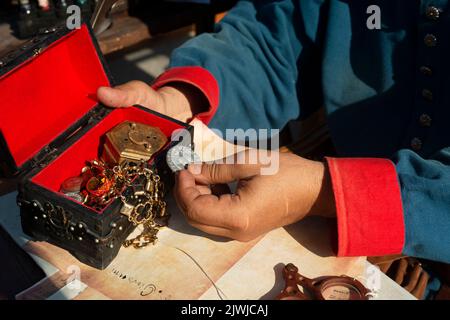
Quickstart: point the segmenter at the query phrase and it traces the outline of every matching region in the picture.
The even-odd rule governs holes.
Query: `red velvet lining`
[[[96,91],[99,86],[109,86],[109,82],[91,39],[88,28],[84,26],[80,29],[72,32],[55,42],[37,57],[26,62],[0,78],[0,88],[1,104],[0,115],[0,129],[6,140],[10,151],[18,167],[23,164],[85,114],[98,103],[96,99]],[[8,152],[1,149],[0,152]]]
[[[118,109],[113,111],[99,123],[44,169],[31,179],[33,182],[45,188],[54,192],[58,192],[63,181],[69,177],[79,175],[82,168],[87,160],[97,159],[101,153],[102,139],[106,133],[117,125],[127,120],[159,127],[169,139],[174,130],[184,128],[178,124],[166,119],[164,119],[134,107]]]

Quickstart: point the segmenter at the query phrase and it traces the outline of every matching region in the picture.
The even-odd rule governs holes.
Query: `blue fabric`
[[[221,130],[228,128],[282,128],[291,120],[306,116],[321,106],[325,106],[332,138],[339,155],[350,157],[382,157],[392,159],[396,165],[403,198],[406,232],[405,254],[450,263],[450,30],[450,13],[447,0],[422,1],[416,0],[357,0],[281,0],[277,1],[242,1],[217,25],[214,33],[202,35],[188,42],[173,53],[171,66],[203,66],[214,75],[220,85],[220,106],[210,125]],[[381,30],[369,30],[366,26],[369,5],[378,5],[381,10]],[[442,11],[437,21],[426,18],[425,11],[430,4],[439,7]],[[428,34],[434,34],[438,40],[435,47],[426,46],[423,38]],[[425,113],[432,117],[431,127],[420,125],[419,116]],[[422,140],[422,149],[411,151],[411,140],[416,137]],[[429,101],[422,96],[422,89],[432,90],[434,101]],[[421,65],[432,68],[433,75],[425,75],[420,70]]]

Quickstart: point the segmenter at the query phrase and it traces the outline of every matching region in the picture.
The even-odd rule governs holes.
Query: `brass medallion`
[[[114,128],[106,134],[106,139],[102,156],[103,161],[110,164],[119,164],[125,161],[138,161],[142,160],[146,161],[150,160],[152,156],[164,147],[168,140],[164,134],[159,128],[150,126],[135,122],[125,121]]]

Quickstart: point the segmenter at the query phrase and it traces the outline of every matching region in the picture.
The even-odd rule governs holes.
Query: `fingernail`
[[[202,164],[200,163],[201,164],[192,163],[194,164],[189,164],[188,168],[187,169],[189,172],[195,175],[199,175],[200,174],[202,169]]]

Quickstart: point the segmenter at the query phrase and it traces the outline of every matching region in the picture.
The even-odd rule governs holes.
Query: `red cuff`
[[[338,231],[338,256],[378,256],[401,253],[404,242],[404,230],[403,211],[400,188],[394,163],[386,159],[327,158],[336,203]]]
[[[152,85],[153,89],[158,89],[169,83],[176,82],[181,82],[190,84],[196,87],[203,93],[207,100],[209,105],[207,111],[197,114],[196,117],[208,125],[209,122],[216,112],[219,104],[219,89],[217,81],[209,71],[201,67],[193,67],[175,67],[168,70],[159,76]]]

